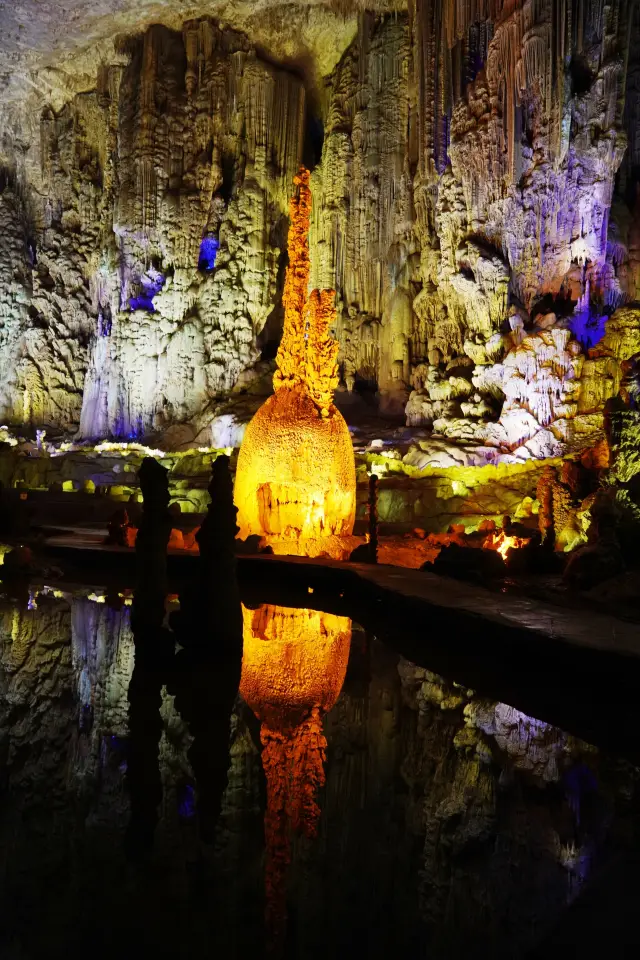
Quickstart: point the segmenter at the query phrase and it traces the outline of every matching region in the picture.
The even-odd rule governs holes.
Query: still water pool
[[[629,888],[629,857],[639,837],[638,769],[510,706],[489,699],[400,656],[388,635],[383,642],[345,617],[299,608],[263,605],[243,608],[243,647],[224,650],[166,644],[152,650],[136,647],[127,597],[111,605],[99,592],[34,590],[23,600],[0,601],[0,957],[33,960],[46,957],[208,957],[383,958],[523,957],[538,949],[548,956],[568,936],[570,957],[582,949],[571,930],[572,906],[604,877],[609,897]],[[593,901],[608,912],[604,893]],[[598,928],[597,910],[589,909],[590,921]]]

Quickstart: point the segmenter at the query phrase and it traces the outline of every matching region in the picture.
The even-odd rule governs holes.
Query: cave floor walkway
[[[349,616],[412,662],[451,681],[471,688],[481,695],[507,703],[527,715],[561,728],[587,742],[640,763],[640,736],[637,732],[637,706],[640,687],[640,615],[617,616],[608,608],[579,595],[561,595],[548,580],[507,583],[492,589],[417,570],[324,560],[249,556],[238,558],[243,599],[311,607]]]
[[[450,630],[475,629],[482,620],[487,628],[516,637],[528,634],[588,648],[640,658],[640,605],[636,615],[622,615],[579,595],[561,595],[551,589],[551,578],[530,578],[518,581],[506,581],[495,588],[404,567],[337,561],[325,558],[239,554],[242,582],[268,585],[270,596],[276,590],[295,591],[294,603],[310,606],[331,595],[344,599],[345,592],[352,599],[358,580],[364,594],[375,603],[394,595],[397,605],[407,602],[420,605],[432,628],[448,622]],[[135,552],[103,545],[104,531],[69,529],[67,533],[47,538],[46,545],[51,553],[78,551],[84,555],[100,553],[106,567],[113,552],[132,561]],[[170,550],[170,570],[186,569],[197,560],[195,555]],[[308,590],[304,596],[300,595],[301,579]]]
[[[638,692],[640,688],[640,610],[627,615],[578,595],[561,595],[549,581],[504,582],[493,589],[408,568],[293,557],[242,554],[238,556],[238,574],[243,602],[252,606],[264,603],[313,608],[348,617],[411,661],[450,680],[511,705],[533,717],[562,728],[593,744],[602,745],[640,761],[640,735],[636,735]],[[63,569],[65,581],[78,584],[134,586],[135,579],[135,551],[103,545],[96,531],[67,531],[44,541],[44,556]],[[197,555],[171,550],[167,559],[170,590],[179,591],[181,584],[193,577]]]
[[[350,564],[360,576],[382,589],[395,592],[399,597],[417,600],[429,607],[432,614],[438,608],[456,611],[459,616],[479,617],[498,628],[511,628],[590,648],[640,657],[640,608],[637,619],[625,618],[593,608],[587,600],[579,597],[545,600],[529,595],[527,588],[535,581],[517,582],[494,591],[482,586],[418,570],[397,567]],[[535,593],[540,592],[544,579]]]

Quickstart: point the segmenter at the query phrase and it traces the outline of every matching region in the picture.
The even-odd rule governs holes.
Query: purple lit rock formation
[[[640,157],[640,14],[636,4],[579,2],[409,0],[408,5],[376,0],[366,12],[357,4],[259,2],[223,6],[194,3],[186,23],[173,4],[99,0],[89,16],[80,4],[65,31],[56,29],[57,3],[31,18],[20,8],[3,11],[0,55],[10,67],[0,99],[3,133],[0,166],[0,420],[17,425],[57,428],[86,437],[142,437],[185,426],[192,437],[206,433],[218,407],[255,378],[258,358],[273,355],[280,330],[288,199],[300,160],[312,163],[311,286],[336,289],[343,391],[376,390],[381,413],[405,414],[409,426],[433,430],[439,443],[473,446],[485,461],[550,457],[588,445],[602,433],[602,406],[619,388],[621,363],[637,353],[640,322],[640,223],[638,202]]]

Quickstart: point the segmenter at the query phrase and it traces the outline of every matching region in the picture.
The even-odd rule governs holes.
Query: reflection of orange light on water
[[[325,780],[326,741],[321,721],[338,699],[346,674],[351,634],[351,620],[317,611],[265,605],[255,610],[244,609],[244,644],[240,693],[261,722],[262,761],[267,783],[267,807],[265,818],[266,865],[265,872],[267,925],[272,948],[279,949],[284,939],[286,916],[286,873],[290,858],[290,831],[295,831],[315,838],[320,812],[316,797]]]

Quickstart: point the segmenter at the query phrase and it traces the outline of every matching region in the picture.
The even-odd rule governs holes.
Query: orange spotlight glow
[[[253,534],[292,542],[289,552],[305,555],[305,541],[352,534],[355,516],[356,496],[355,464],[352,444],[347,425],[332,400],[338,382],[337,361],[338,345],[329,332],[335,322],[334,291],[314,291],[307,297],[309,274],[308,230],[311,201],[308,171],[303,168],[295,179],[297,191],[290,204],[289,259],[283,297],[285,316],[283,334],[277,357],[277,368],[274,378],[275,393],[261,407],[247,427],[238,458],[234,496],[238,512],[239,537],[245,538]]]
[[[520,538],[513,536],[508,536],[503,532],[489,535],[484,542],[483,547],[486,549],[492,549],[498,551],[506,562],[508,554],[510,550],[520,548],[528,544],[529,540],[525,538]]]
[[[298,832],[312,838],[316,836],[320,810],[316,797],[325,780],[326,741],[321,721],[338,699],[346,674],[351,634],[351,620],[312,610],[265,605],[253,611],[243,607],[244,643],[240,693],[261,722],[262,761],[267,783],[267,808],[265,816],[266,865],[265,870],[267,928],[272,949],[277,952],[284,940],[286,921],[286,875],[290,857],[291,832]]]

